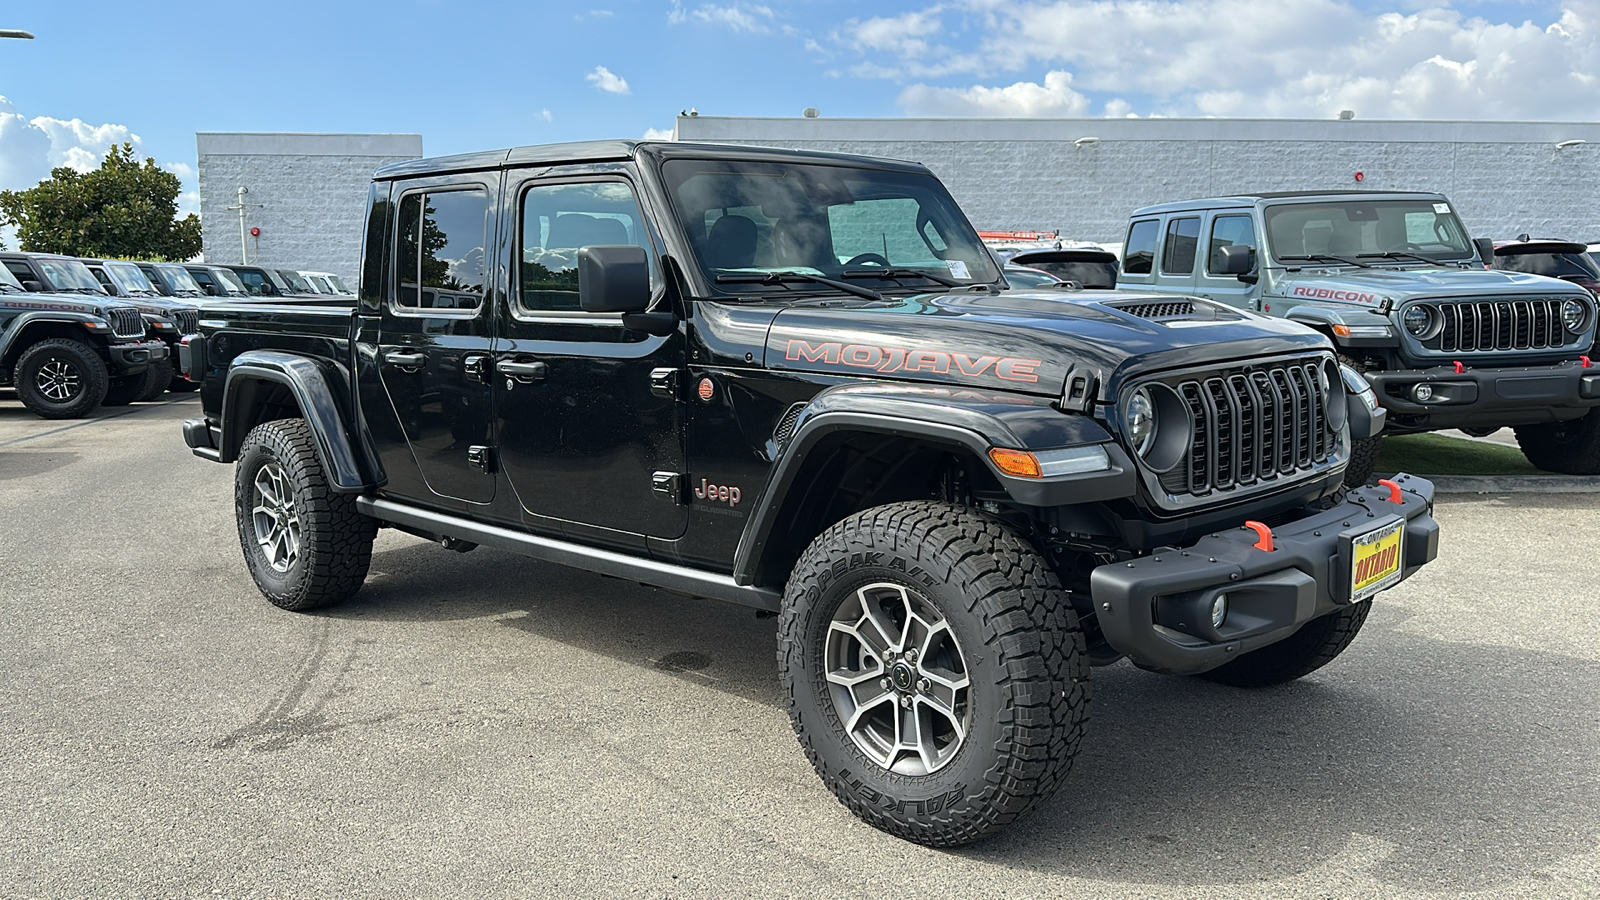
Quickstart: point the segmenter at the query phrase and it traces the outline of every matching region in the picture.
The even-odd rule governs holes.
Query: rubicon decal
[[[789,340],[784,359],[791,361],[817,362],[866,369],[881,373],[902,372],[957,373],[969,376],[981,376],[987,373],[1004,380],[1033,383],[1038,381],[1037,368],[1044,363],[1040,360],[988,355],[972,356],[961,353],[833,342],[813,343],[801,340]]]
[[[694,495],[697,499],[710,500],[728,504],[730,508],[738,505],[742,496],[740,488],[734,486],[710,484],[707,479],[702,478],[701,484],[694,489]]]
[[[1373,304],[1378,303],[1378,297],[1374,294],[1333,289],[1298,286],[1291,291],[1292,296],[1316,299],[1328,299],[1340,301]]]

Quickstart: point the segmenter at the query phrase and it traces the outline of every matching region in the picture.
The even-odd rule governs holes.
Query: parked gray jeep
[[[1457,428],[1482,435],[1512,425],[1526,457],[1541,470],[1600,475],[1600,369],[1591,365],[1597,321],[1595,299],[1577,284],[1519,272],[1485,270],[1493,249],[1487,240],[1472,241],[1447,198],[1438,193],[1334,191],[1255,194],[1180,202],[1144,208],[1132,214],[1118,286],[1199,296],[1306,324],[1331,338],[1342,360],[1364,373],[1388,413],[1386,434]],[[1380,436],[1357,448],[1347,471],[1347,483],[1365,483],[1376,461]]]

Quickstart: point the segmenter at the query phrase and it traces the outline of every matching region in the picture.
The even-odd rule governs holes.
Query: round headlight
[[[1145,455],[1153,444],[1156,431],[1156,421],[1155,406],[1147,388],[1139,388],[1129,400],[1124,415],[1124,424],[1127,437],[1134,451],[1141,456]]]
[[[1407,309],[1403,316],[1404,327],[1413,335],[1420,338],[1426,336],[1432,328],[1434,317],[1432,309],[1425,305],[1416,305]]]
[[[1575,299],[1568,299],[1562,304],[1561,315],[1564,326],[1569,332],[1576,333],[1581,332],[1586,325],[1587,313],[1587,307],[1582,301]]]

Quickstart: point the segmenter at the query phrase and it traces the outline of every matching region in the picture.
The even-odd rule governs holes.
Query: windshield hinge
[[[1099,389],[1100,377],[1099,370],[1082,368],[1075,364],[1069,368],[1065,378],[1062,395],[1057,407],[1064,412],[1087,414],[1092,412]]]

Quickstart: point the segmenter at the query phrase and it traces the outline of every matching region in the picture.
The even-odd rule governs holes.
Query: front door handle
[[[386,363],[408,370],[415,370],[423,366],[426,360],[425,353],[399,350],[390,350],[385,353],[383,358]]]
[[[544,361],[522,362],[499,361],[496,365],[496,370],[502,374],[514,377],[525,382],[544,379],[548,371],[548,366]]]

